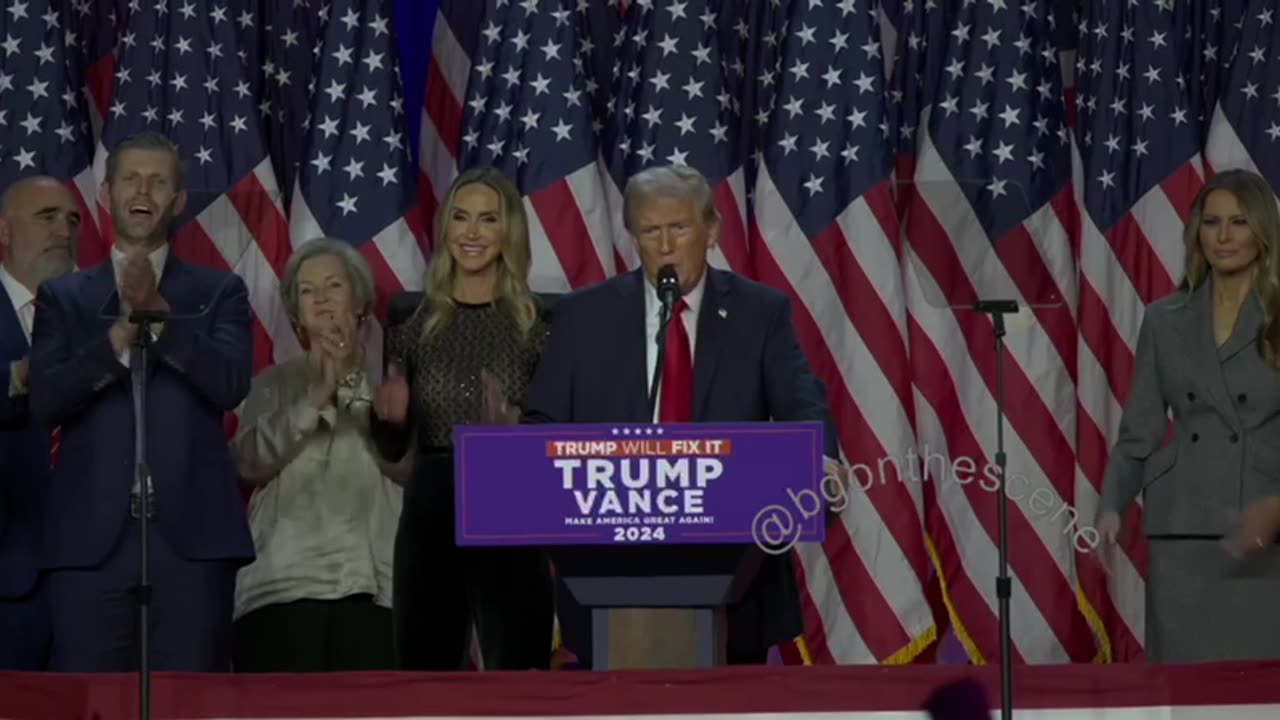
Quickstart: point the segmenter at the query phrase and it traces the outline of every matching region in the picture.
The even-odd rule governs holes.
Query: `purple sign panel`
[[[823,428],[820,422],[645,425],[572,425],[458,426],[455,431],[456,539],[461,546],[754,543],[760,516],[769,509],[791,505],[797,496],[821,497]],[[791,541],[822,541],[825,526],[820,513],[798,520]]]

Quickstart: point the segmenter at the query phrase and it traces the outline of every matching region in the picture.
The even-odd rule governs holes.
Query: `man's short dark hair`
[[[176,190],[185,189],[185,169],[180,150],[169,138],[160,133],[148,130],[131,135],[123,139],[114,146],[107,158],[106,171],[106,180],[109,184],[114,180],[118,166],[118,156],[125,150],[133,149],[138,150],[156,150],[168,152],[172,155],[176,186]]]

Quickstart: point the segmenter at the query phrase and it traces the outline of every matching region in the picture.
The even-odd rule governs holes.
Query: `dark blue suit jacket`
[[[698,319],[694,363],[694,422],[824,421],[827,456],[838,457],[835,432],[830,419],[824,386],[812,373],[793,329],[790,300],[782,293],[734,273],[710,268]],[[526,397],[525,420],[529,422],[570,423],[648,422],[646,348],[644,278],[639,269],[560,298],[555,307],[550,337]],[[739,607],[729,609],[730,643],[761,650],[792,639],[803,631],[796,581],[789,552],[767,558]],[[584,638],[573,648],[578,652],[589,639]]]
[[[255,555],[222,420],[247,395],[252,373],[251,317],[246,286],[238,276],[186,263],[170,252],[158,288],[170,307],[171,317],[149,355],[148,459],[155,495],[156,527],[176,552],[187,559],[250,562]],[[128,518],[134,459],[134,420],[129,370],[118,361],[108,338],[108,329],[120,311],[113,270],[109,259],[95,268],[49,281],[39,288],[31,360],[30,411],[45,427],[62,427],[59,458],[50,487],[45,524],[44,568],[94,568],[114,549]]]
[[[27,396],[9,398],[10,363],[28,355],[29,347],[18,316],[7,295],[0,289],[0,598],[20,598],[32,590],[38,578],[40,530],[43,519],[45,495],[50,481],[49,453],[50,439],[48,430],[38,427],[29,418]]]

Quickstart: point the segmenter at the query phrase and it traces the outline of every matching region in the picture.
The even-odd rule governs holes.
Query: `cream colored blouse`
[[[249,522],[257,555],[255,561],[239,571],[235,596],[235,618],[263,606],[305,599],[336,599],[356,594],[371,594],[379,605],[390,608],[394,540],[403,496],[402,488],[387,477],[393,470],[380,461],[368,435],[371,391],[363,371],[352,376],[338,389],[336,403],[318,412],[308,397],[311,371],[304,357],[271,367],[254,378],[249,394],[239,410],[239,427],[230,447],[243,479],[258,486],[249,503]]]

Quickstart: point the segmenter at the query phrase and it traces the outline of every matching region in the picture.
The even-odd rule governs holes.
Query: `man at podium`
[[[706,253],[719,237],[720,220],[709,183],[698,171],[685,167],[652,167],[632,176],[624,192],[624,224],[636,242],[643,267],[559,299],[546,349],[527,392],[523,422],[559,423],[824,421],[827,457],[839,457],[823,386],[811,372],[792,325],[790,301],[784,294],[734,273],[709,267]],[[770,646],[791,641],[803,631],[796,581],[789,552],[768,556],[740,601],[728,607],[725,658],[728,664],[765,664]],[[591,619],[561,584],[556,602],[565,643],[575,651],[584,667],[591,667]],[[657,342],[662,306],[657,290],[660,276],[670,277],[673,268],[680,288],[665,336],[660,388],[650,415],[649,392],[659,356]]]

